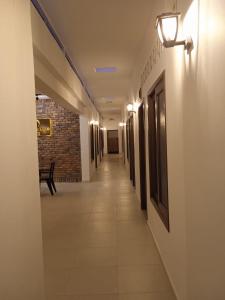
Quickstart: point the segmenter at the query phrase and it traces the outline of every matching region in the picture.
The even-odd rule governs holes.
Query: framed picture
[[[40,136],[51,136],[52,134],[52,123],[51,119],[37,119],[37,135]]]

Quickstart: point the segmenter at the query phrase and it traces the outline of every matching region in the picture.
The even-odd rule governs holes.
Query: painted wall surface
[[[33,6],[31,6],[32,35],[33,45],[34,60],[35,82],[36,90],[45,94],[52,98],[59,104],[69,110],[79,114],[87,118],[89,123],[93,120],[99,121],[100,116],[94,105],[89,98],[78,78],[73,71],[64,56],[64,55],[54,39],[49,32],[45,24]],[[90,161],[90,179],[95,171],[95,164],[88,159],[86,162]],[[84,128],[81,128],[81,131],[86,134],[85,139],[89,139],[89,135],[85,129],[85,125],[83,122]]]
[[[57,100],[60,104],[79,113],[87,115],[93,113],[99,115],[94,105],[87,94],[81,83],[64,56],[64,54],[48,30],[48,29],[36,10],[32,5],[31,7],[32,34],[34,58],[35,82],[36,87],[40,92],[44,93],[52,98]]]
[[[0,100],[1,105],[0,114],[0,132],[1,136],[0,159],[0,233],[1,242],[0,253],[0,299],[9,300],[20,300],[24,299],[39,300],[44,300],[43,277],[42,244],[40,199],[39,192],[38,167],[37,145],[34,78],[30,9],[30,1],[26,0],[20,1],[6,0],[1,2],[0,21],[1,45],[0,50],[1,61]]]
[[[45,24],[34,7],[32,5],[31,8],[32,32],[33,42],[36,86],[43,92],[44,92],[52,98],[57,99],[64,105],[69,106],[78,111],[84,113],[85,107],[82,100],[85,99],[88,103],[88,98],[79,80],[75,75],[56,42],[48,30]]]
[[[90,147],[90,138],[89,125],[88,118],[84,116],[80,116],[80,134],[81,152],[81,156],[82,176],[82,181],[90,181],[91,176],[91,172],[90,168],[91,166]]]
[[[144,99],[146,104],[149,91],[154,83],[163,71],[165,71],[166,83],[168,169],[170,228],[170,232],[168,233],[150,201],[150,193],[148,184],[148,209],[149,225],[153,234],[172,284],[179,300],[209,300],[214,299],[221,300],[225,299],[225,235],[224,231],[225,225],[225,186],[224,182],[225,166],[224,160],[225,144],[225,121],[224,117],[225,107],[224,97],[225,93],[224,77],[225,53],[225,2],[218,0],[197,1],[179,0],[177,9],[182,12],[180,39],[186,34],[191,34],[194,41],[194,49],[189,57],[181,46],[171,49],[161,49],[158,45],[154,28],[155,19],[158,14],[172,9],[170,5],[173,1],[155,2],[151,14],[149,28],[142,50],[133,75],[133,89],[130,99],[134,101],[137,97],[139,88],[142,84]],[[135,132],[135,151],[137,185],[136,189],[139,194],[139,150],[137,144],[137,136]],[[146,111],[146,124],[147,182],[149,184],[148,135],[147,109]],[[138,127],[137,116],[135,130],[137,133]],[[148,62],[147,68],[143,71]]]

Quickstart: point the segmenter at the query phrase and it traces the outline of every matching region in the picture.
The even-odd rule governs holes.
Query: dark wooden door
[[[168,209],[168,190],[167,167],[167,155],[166,132],[166,116],[165,99],[165,95],[164,86],[162,82],[156,87],[155,92],[156,101],[157,117],[157,142],[158,140],[157,147],[158,167],[159,177],[160,179],[158,183],[159,185],[159,206],[162,205],[162,209],[167,211]]]
[[[125,163],[125,154],[126,156],[125,151],[125,133],[124,132],[125,130],[123,125],[122,130],[122,147],[123,159],[124,165]]]
[[[130,178],[132,182],[132,183],[134,187],[136,183],[135,178],[135,159],[134,142],[134,124],[133,117],[132,115],[129,119],[129,153],[130,171]]]
[[[129,151],[130,153],[129,144],[129,120],[127,120],[126,125],[126,151],[127,159],[129,162]]]
[[[94,126],[95,136],[95,166],[97,169],[98,165],[98,161],[99,147],[99,131],[98,126]]]
[[[146,159],[145,140],[145,116],[144,103],[142,103],[139,108],[138,112],[139,122],[139,149],[140,169],[140,186],[141,204],[141,208],[144,210],[148,209],[147,208],[147,203],[146,184]]]
[[[99,133],[99,140],[100,154],[100,161],[101,161],[104,155],[104,134],[103,130],[100,130]]]
[[[92,123],[90,126],[90,138],[91,154],[91,160],[92,162],[95,158],[95,154],[93,153],[95,153],[94,138],[94,126]]]
[[[119,152],[119,145],[118,134],[118,130],[108,130],[107,133],[107,141],[108,153],[111,154],[118,154]]]
[[[169,216],[168,193],[168,183],[167,160],[167,148],[166,125],[166,111],[165,88],[165,80],[163,75],[158,81],[152,90],[149,96],[148,101],[148,114],[149,136],[149,159],[150,181],[150,195],[151,199],[159,214],[167,229],[169,230]]]

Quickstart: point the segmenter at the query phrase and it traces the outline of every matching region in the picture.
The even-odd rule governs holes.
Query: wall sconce
[[[125,126],[127,124],[123,122],[120,122],[119,125],[121,127]]]
[[[157,15],[156,24],[156,28],[158,32],[159,38],[164,47],[168,48],[173,47],[179,45],[183,45],[185,50],[189,53],[190,53],[193,48],[193,41],[191,37],[190,37],[185,40],[177,41],[178,29],[179,17],[180,13],[164,13],[158,16]]]
[[[100,130],[106,131],[106,127],[101,127]]]
[[[90,123],[90,125],[94,125],[98,126],[99,124],[99,122],[94,120],[91,120]]]
[[[127,111],[130,112],[135,112],[133,105],[134,104],[128,104],[127,107]]]
[[[127,111],[130,113],[136,113],[137,110],[139,106],[139,104],[135,102],[136,103],[130,104],[128,104],[127,107]]]

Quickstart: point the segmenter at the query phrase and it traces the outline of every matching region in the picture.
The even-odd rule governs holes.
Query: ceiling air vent
[[[96,67],[95,70],[96,73],[113,73],[117,72],[117,68],[115,67]]]

